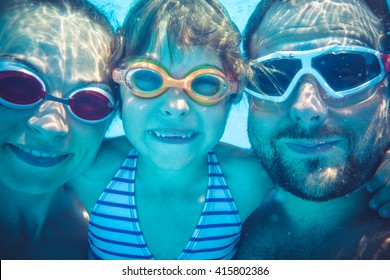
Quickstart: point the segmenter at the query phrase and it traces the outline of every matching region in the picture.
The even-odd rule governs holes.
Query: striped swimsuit
[[[135,201],[135,176],[138,153],[134,148],[129,154],[123,165],[98,200],[91,214],[88,237],[90,252],[95,259],[147,260],[154,259],[144,239],[139,223]],[[182,260],[189,260],[230,259],[234,256],[241,231],[242,223],[234,201],[227,186],[214,152],[208,152],[208,189],[203,210],[197,225],[188,243],[177,259]]]

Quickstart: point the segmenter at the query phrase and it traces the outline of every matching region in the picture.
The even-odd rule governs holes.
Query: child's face
[[[224,131],[229,109],[228,98],[224,98],[216,104],[207,106],[202,105],[196,102],[181,88],[169,88],[162,94],[156,97],[147,99],[136,96],[127,87],[121,86],[121,96],[123,101],[122,118],[126,136],[140,153],[140,158],[144,156],[154,164],[162,168],[178,170],[191,163],[194,159],[204,157],[219,141]],[[166,41],[165,41],[159,50],[151,50],[142,57],[137,57],[137,59],[145,58],[154,60],[165,67],[174,79],[182,79],[194,68],[206,65],[224,69],[217,54],[201,47],[192,47],[183,51],[178,48],[171,52]]]

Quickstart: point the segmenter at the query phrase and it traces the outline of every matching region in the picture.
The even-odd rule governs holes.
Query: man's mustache
[[[345,131],[338,128],[321,125],[309,128],[311,129],[304,128],[298,124],[293,125],[288,127],[280,130],[276,133],[274,138],[278,139],[283,138],[308,139],[315,139],[328,138],[334,136],[350,137],[349,133]]]

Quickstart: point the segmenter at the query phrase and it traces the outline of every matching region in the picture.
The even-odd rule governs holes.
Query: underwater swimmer
[[[240,234],[242,221],[253,211],[272,184],[250,152],[219,142],[224,131],[230,107],[240,100],[242,87],[244,83],[244,66],[239,49],[240,33],[218,1],[154,1],[136,1],[132,6],[122,28],[117,55],[113,60],[114,77],[121,85],[122,109],[121,114],[127,140],[119,139],[106,142],[94,166],[85,177],[73,182],[79,186],[81,196],[91,214],[89,241],[92,257],[106,259],[229,259],[233,257]]]
[[[0,259],[86,259],[88,254],[87,234],[88,224],[88,216],[74,191],[64,185],[68,180],[86,170],[94,159],[110,122],[116,102],[116,98],[110,84],[109,72],[106,66],[110,55],[110,45],[113,35],[109,22],[95,7],[85,1],[0,1],[0,116],[1,120],[0,129]]]
[[[262,167],[250,152],[218,142],[223,132],[230,107],[239,97],[228,91],[212,90],[234,85],[243,73],[239,53],[239,34],[219,4],[213,1],[211,6],[203,1],[139,1],[133,5],[118,38],[119,46],[117,56],[113,58],[114,78],[121,84],[122,106],[122,117],[127,139],[119,138],[106,141],[93,167],[81,178],[72,181],[76,186],[91,216],[90,244],[93,257],[107,259],[200,259],[231,258],[240,233],[240,224],[257,206],[272,186]],[[223,211],[206,211],[221,207]]]
[[[251,95],[248,128],[249,139],[254,150],[276,186],[274,190],[247,221],[244,227],[238,253],[238,259],[390,259],[390,221],[381,218],[368,207],[370,197],[364,187],[379,167],[377,177],[368,184],[370,189],[374,183],[383,187],[378,199],[371,201],[382,211],[386,211],[386,202],[381,201],[388,191],[389,181],[388,150],[390,145],[389,128],[389,71],[390,59],[386,23],[390,19],[386,1],[333,0],[329,1],[282,1],[269,0],[260,2],[248,22],[244,37],[244,50],[250,62],[252,73],[247,91]]]

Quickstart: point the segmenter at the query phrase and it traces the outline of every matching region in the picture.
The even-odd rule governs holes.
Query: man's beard
[[[384,140],[370,135],[359,139],[362,143],[356,142],[359,138],[355,137],[351,132],[322,126],[314,127],[309,130],[302,129],[299,125],[296,124],[272,134],[270,139],[264,139],[262,132],[253,125],[253,120],[250,119],[248,126],[248,132],[251,145],[273,182],[277,184],[293,194],[307,200],[318,201],[326,201],[334,198],[343,196],[359,188],[367,180],[372,176],[383,157]],[[343,155],[345,159],[339,161],[335,164],[326,164],[330,160],[328,156],[321,156],[292,160],[278,146],[278,140],[284,137],[295,139],[323,139],[329,136],[334,136],[336,135],[348,140],[348,148]]]

